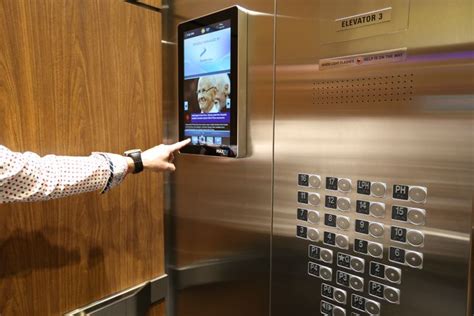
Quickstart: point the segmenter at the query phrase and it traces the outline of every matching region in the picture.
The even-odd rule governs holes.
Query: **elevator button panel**
[[[376,315],[380,315],[381,311],[381,307],[379,302],[366,298],[356,294],[352,294],[351,297],[351,307],[356,310],[368,313],[368,314],[376,316]]]
[[[297,225],[296,237],[317,243],[308,246],[308,274],[332,284],[321,283],[321,313],[325,315],[345,315],[346,309],[336,304],[344,305],[349,304],[349,315],[381,315],[382,305],[378,300],[382,300],[386,304],[400,304],[401,291],[396,287],[402,283],[402,269],[423,269],[423,253],[412,249],[422,249],[425,243],[424,226],[427,220],[427,210],[419,205],[426,203],[428,194],[427,188],[422,186],[354,179],[348,177],[324,176],[301,172],[298,176],[298,186],[308,188],[303,190],[297,190],[297,203],[315,206],[313,210],[302,207],[297,208],[297,221],[309,223],[308,225]],[[383,259],[386,250],[388,264],[377,261]],[[330,247],[343,248],[344,252],[335,251]],[[354,203],[355,213],[350,212]],[[348,298],[352,291],[362,295],[353,294]],[[342,213],[333,214],[336,210]]]
[[[347,293],[345,290],[341,289],[338,288],[328,284],[322,283],[321,286],[321,295],[324,297],[344,305],[347,303]]]

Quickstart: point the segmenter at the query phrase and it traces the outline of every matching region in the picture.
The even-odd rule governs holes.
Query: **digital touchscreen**
[[[207,145],[212,146],[231,145],[232,100],[231,95],[231,19],[222,21],[187,31],[183,34],[184,43],[183,47],[184,65],[183,97],[182,101],[184,126],[184,138],[191,138],[192,145]]]

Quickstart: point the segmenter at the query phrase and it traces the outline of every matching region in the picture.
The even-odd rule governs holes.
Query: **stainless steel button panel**
[[[365,260],[362,258],[339,252],[337,255],[337,266],[340,267],[352,270],[359,273],[363,273],[365,270]]]
[[[345,290],[334,287],[334,286],[323,283],[321,285],[321,295],[324,297],[345,305],[347,301],[347,293]]]
[[[311,223],[316,224],[319,222],[320,216],[319,212],[317,211],[312,210],[308,210],[307,219],[307,221]]]
[[[319,231],[317,229],[313,228],[308,228],[307,235],[309,240],[314,241],[318,241],[319,239]]]
[[[385,280],[387,280],[393,283],[400,284],[401,282],[402,273],[401,269],[392,266],[384,265],[384,264],[373,261],[371,261],[370,264],[369,272],[370,276],[371,276]]]
[[[381,182],[373,182],[371,185],[371,195],[377,197],[384,197],[386,192],[386,184]]]
[[[309,204],[316,206],[320,204],[320,195],[317,193],[310,193],[308,196],[308,200]]]
[[[370,202],[369,211],[371,216],[378,217],[376,218],[381,218],[385,217],[385,204],[380,202]]]
[[[351,191],[352,187],[352,183],[350,179],[342,178],[341,177],[338,181],[338,190],[346,193]]]
[[[368,242],[368,248],[367,246],[368,254],[371,255],[373,257],[379,258],[383,258],[383,245],[379,243],[372,242]]]
[[[333,251],[330,249],[322,248],[318,246],[310,244],[309,246],[308,244],[308,257],[312,259],[328,263],[332,263],[333,261]]]
[[[330,281],[332,280],[332,268],[328,267],[309,261],[308,264],[308,274],[311,276],[323,279],[323,280]]]
[[[378,238],[382,238],[384,235],[384,228],[383,224],[374,222],[370,222],[369,225],[369,234],[373,237]]]
[[[340,198],[337,198],[337,209],[338,209],[342,211],[349,211],[351,206],[351,203],[349,198],[342,197],[338,197]]]
[[[416,225],[425,225],[425,222],[426,212],[424,209],[414,208],[408,208],[408,213],[407,218],[409,223]]]
[[[389,286],[383,284],[378,282],[373,281],[369,281],[369,295],[382,299],[384,299],[389,302],[395,304],[400,304],[400,290],[396,288]]]
[[[349,247],[349,240],[348,236],[342,235],[337,234],[335,240],[336,246],[342,249],[348,249]]]
[[[321,177],[318,175],[309,175],[309,185],[314,188],[320,188],[321,184]]]
[[[352,294],[351,297],[351,307],[356,310],[363,312],[367,312],[368,314],[376,316],[380,315],[381,311],[381,308],[380,303],[373,300],[369,299],[366,298],[356,294]]]
[[[346,311],[345,309],[330,303],[323,300],[321,300],[321,304],[320,311],[322,315],[340,316],[344,316],[346,315]]]
[[[349,217],[341,216],[337,216],[337,221],[336,219],[337,227],[338,228],[342,230],[346,230],[349,229],[350,225],[350,221]]]

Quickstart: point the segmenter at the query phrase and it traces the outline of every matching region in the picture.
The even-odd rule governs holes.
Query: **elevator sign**
[[[380,23],[387,22],[391,20],[391,16],[392,8],[390,7],[381,9],[347,17],[339,18],[335,20],[336,27],[336,31],[342,31],[346,30]]]

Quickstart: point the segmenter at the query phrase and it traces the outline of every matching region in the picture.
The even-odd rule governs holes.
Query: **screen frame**
[[[239,118],[239,101],[238,84],[239,76],[238,71],[239,49],[239,18],[239,11],[238,7],[231,7],[231,8],[192,20],[184,22],[178,25],[178,92],[179,120],[178,124],[179,128],[179,140],[185,140],[184,106],[184,33],[188,31],[228,20],[230,20],[230,30],[231,34],[230,38],[231,66],[230,73],[231,93],[230,95],[231,103],[230,116],[231,114],[230,127],[230,145],[213,146],[189,144],[180,150],[181,153],[234,157],[238,157],[239,126],[238,122]]]

